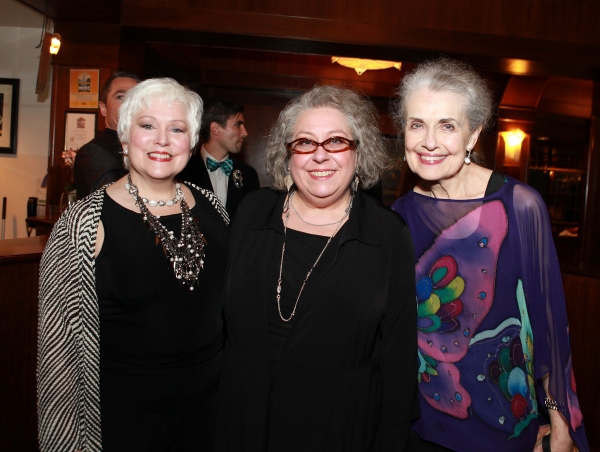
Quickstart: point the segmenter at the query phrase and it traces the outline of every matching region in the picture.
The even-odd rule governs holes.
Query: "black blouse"
[[[344,452],[381,450],[398,451],[405,445],[410,423],[418,414],[416,379],[417,367],[416,340],[416,305],[412,240],[406,226],[399,216],[360,191],[356,196],[351,213],[334,246],[329,245],[305,286],[283,351],[277,356],[272,355],[272,335],[269,331],[269,318],[279,313],[271,302],[277,282],[283,242],[283,226],[281,215],[285,195],[265,188],[247,196],[239,207],[233,227],[229,261],[225,285],[225,313],[227,336],[221,385],[221,402],[215,443],[217,451],[303,451]],[[291,290],[293,303],[299,292]],[[307,272],[301,271],[300,280],[304,279]]]
[[[196,204],[191,210],[207,240],[204,269],[200,271],[198,283],[192,292],[176,279],[171,265],[154,233],[148,230],[140,214],[120,206],[106,194],[101,217],[105,235],[103,246],[96,260],[96,282],[100,315],[100,377],[102,414],[109,413],[111,409],[139,414],[146,412],[182,412],[198,404],[214,393],[217,387],[222,343],[221,291],[228,247],[229,231],[220,216],[203,195],[195,193]],[[160,221],[178,237],[181,230],[181,214],[161,216]]]

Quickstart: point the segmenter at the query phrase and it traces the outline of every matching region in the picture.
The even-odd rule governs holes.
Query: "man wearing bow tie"
[[[231,154],[240,154],[244,139],[248,134],[244,123],[243,106],[221,99],[210,98],[205,101],[200,132],[203,142],[201,150],[192,157],[186,167],[178,176],[179,180],[191,182],[203,188],[213,191],[226,208],[231,217],[241,200],[245,195],[260,188],[258,176],[255,169],[237,159],[231,159]]]

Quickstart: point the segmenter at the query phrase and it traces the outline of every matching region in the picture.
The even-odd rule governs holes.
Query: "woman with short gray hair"
[[[420,178],[416,186],[392,206],[406,221],[412,233],[417,258],[416,265],[418,347],[421,418],[413,423],[410,451],[534,451],[571,452],[574,443],[580,451],[589,451],[577,395],[568,336],[568,325],[560,271],[546,207],[540,195],[530,186],[481,166],[475,148],[480,134],[489,124],[493,111],[492,96],[484,79],[465,63],[444,58],[420,64],[401,81],[394,118],[404,143],[407,166]]]

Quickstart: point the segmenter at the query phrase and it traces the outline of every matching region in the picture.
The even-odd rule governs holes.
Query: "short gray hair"
[[[396,128],[401,135],[405,135],[407,118],[407,102],[414,93],[422,88],[426,88],[433,92],[450,91],[460,95],[464,100],[464,111],[471,133],[479,127],[486,129],[490,124],[494,108],[493,96],[485,80],[469,65],[460,61],[443,57],[419,64],[411,73],[405,76],[396,92],[398,99],[392,106],[392,114]]]
[[[360,141],[355,150],[357,158],[357,173],[364,188],[368,188],[376,184],[389,163],[384,142],[379,127],[379,113],[373,103],[363,96],[352,89],[328,85],[318,85],[303,94],[291,100],[280,114],[269,135],[265,159],[267,171],[273,177],[272,188],[279,190],[286,190],[284,179],[286,175],[290,156],[284,144],[291,141],[296,124],[301,114],[310,109],[323,108],[333,108],[341,112],[345,117],[353,139]]]
[[[191,149],[195,147],[199,139],[199,132],[203,110],[203,104],[199,95],[170,78],[156,78],[143,81],[129,90],[125,95],[124,100],[119,109],[119,118],[117,132],[121,142],[128,143],[134,116],[143,108],[149,108],[153,102],[165,103],[170,107],[173,103],[181,103],[187,111],[187,121],[189,129]],[[124,167],[129,168],[129,159],[124,155]]]

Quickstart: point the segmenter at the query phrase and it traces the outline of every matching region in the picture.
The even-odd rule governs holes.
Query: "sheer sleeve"
[[[528,286],[524,289],[528,308],[532,314],[531,322],[535,342],[534,363],[536,392],[543,408],[546,395],[542,382],[543,377],[549,376],[549,396],[557,402],[558,410],[569,425],[572,438],[580,450],[588,450],[576,390],[569,340],[569,329],[561,273],[550,227],[550,222],[545,204],[537,192],[527,185],[517,184],[514,190],[514,204],[517,228],[523,248],[520,257],[527,276]]]

